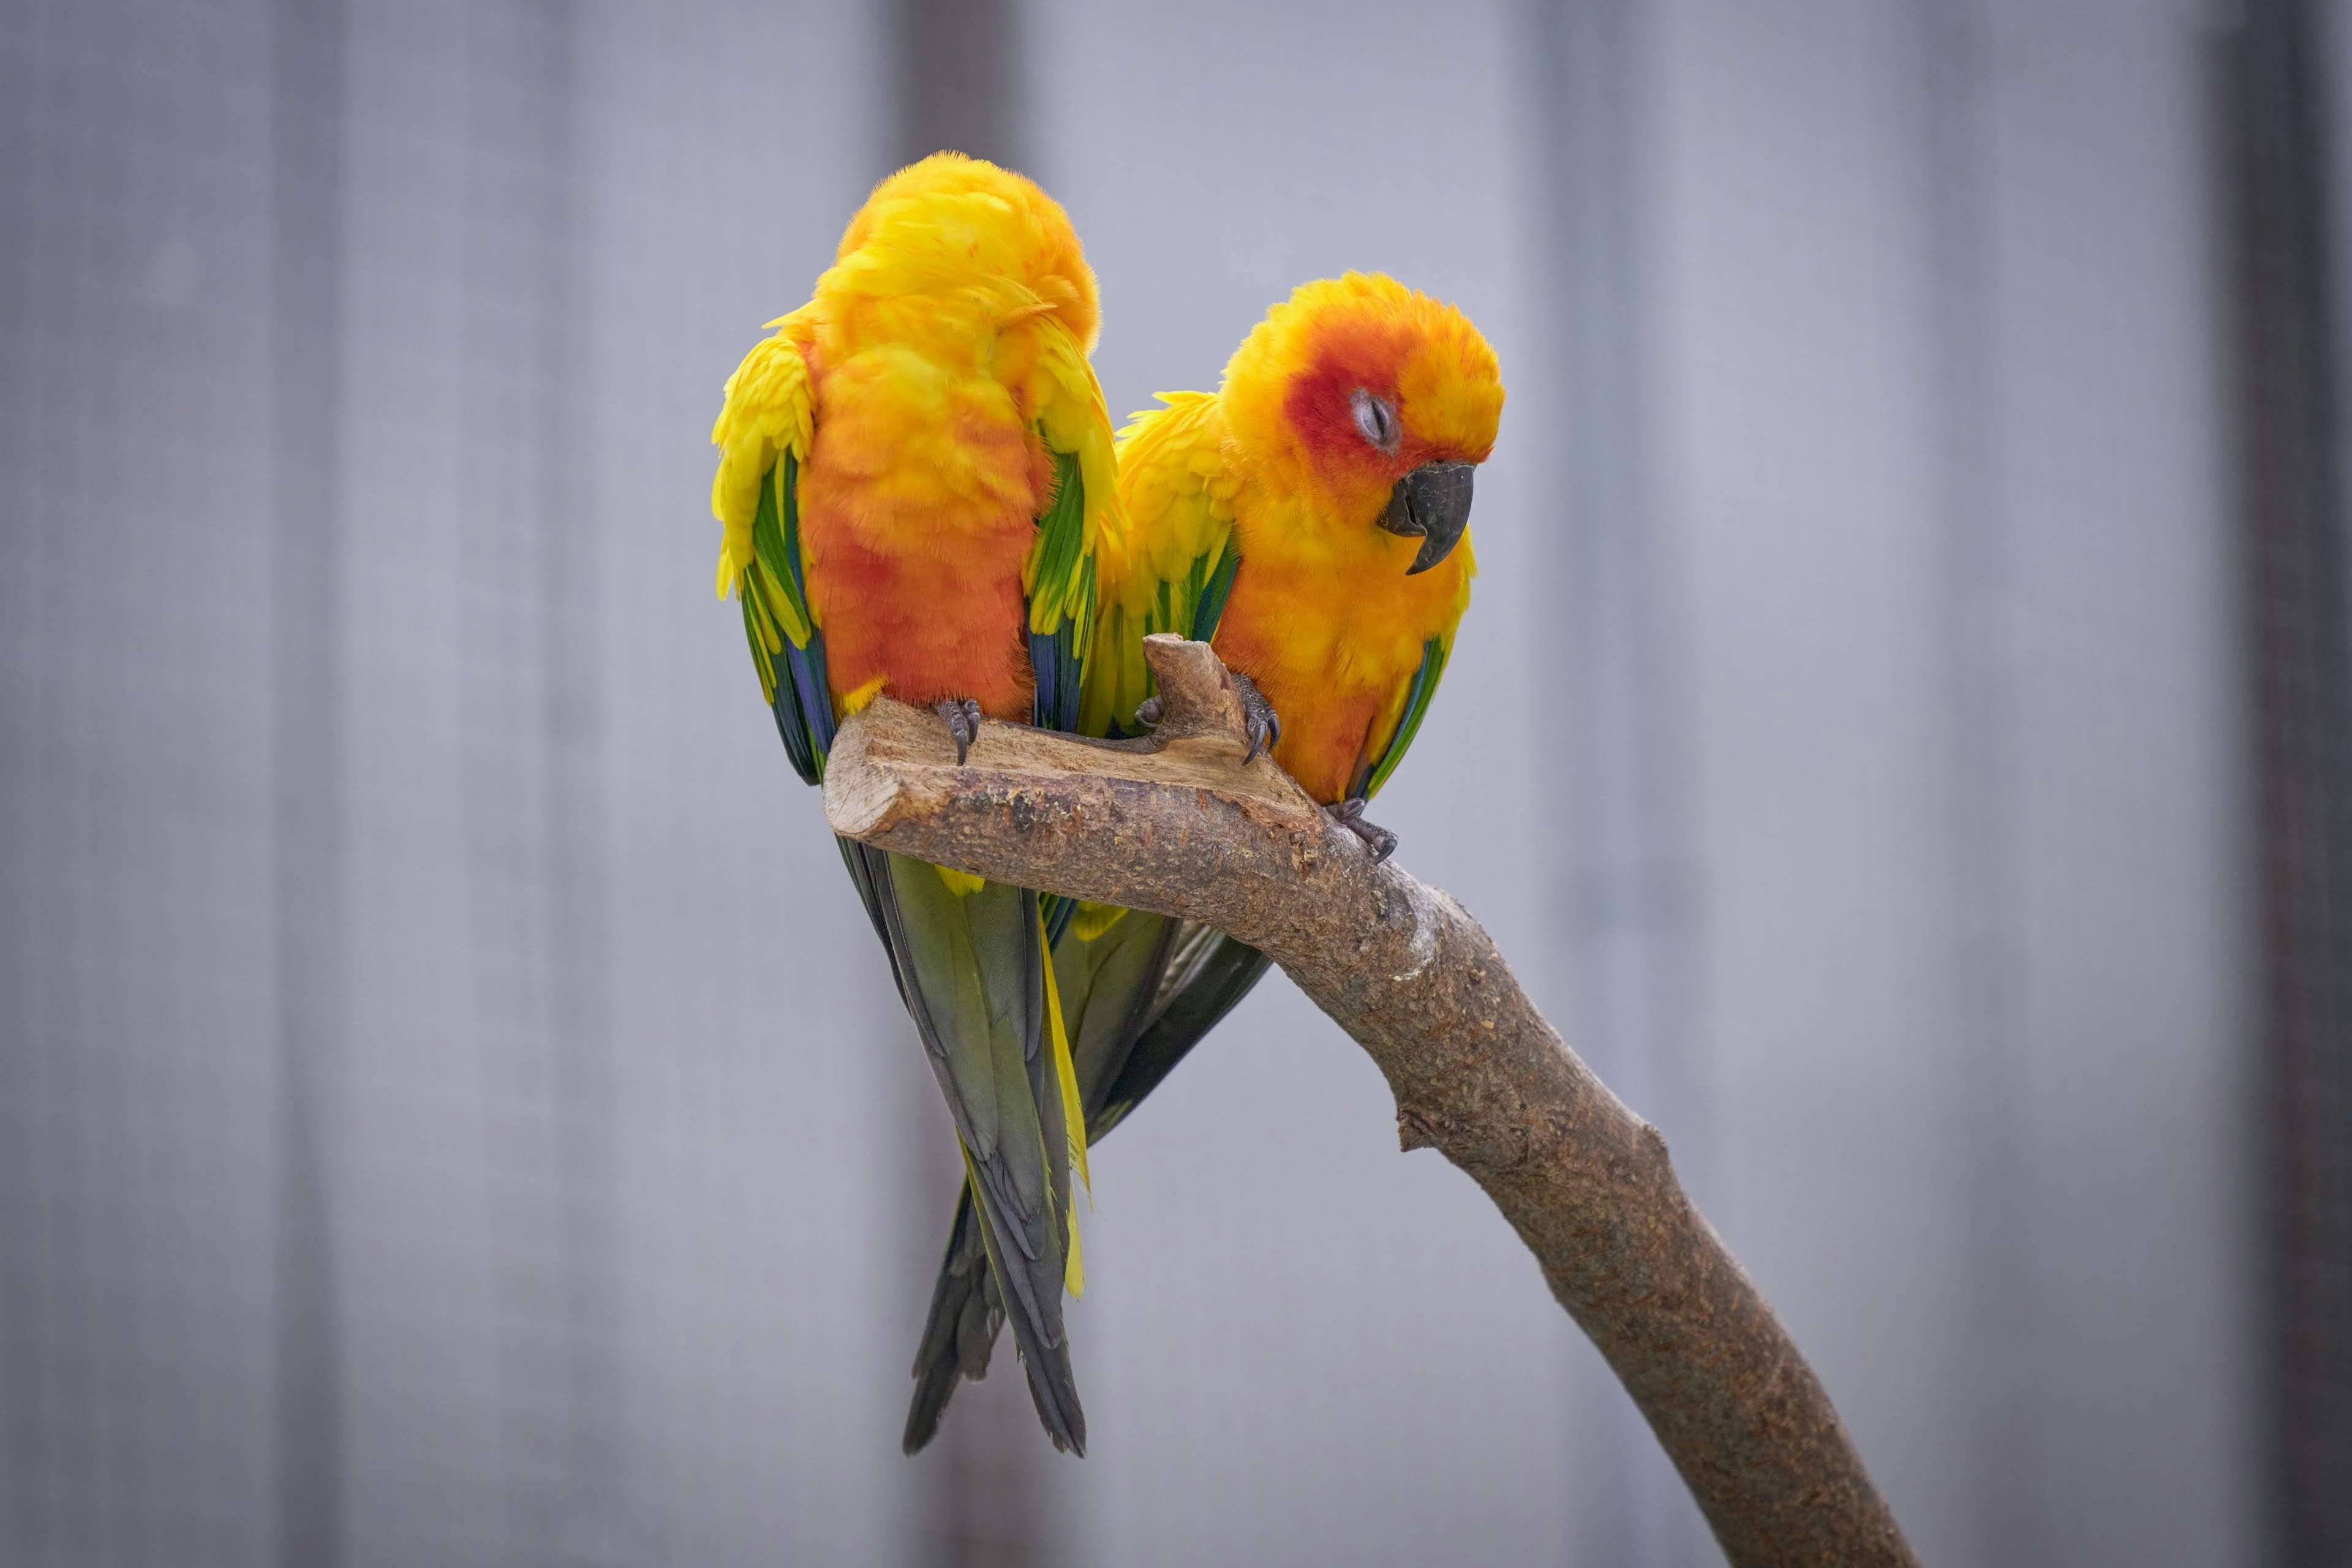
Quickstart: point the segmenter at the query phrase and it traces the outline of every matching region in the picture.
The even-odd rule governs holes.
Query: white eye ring
[[[1383,453],[1393,452],[1399,444],[1400,433],[1395,409],[1387,401],[1360,387],[1350,392],[1351,409],[1357,428],[1367,442]]]

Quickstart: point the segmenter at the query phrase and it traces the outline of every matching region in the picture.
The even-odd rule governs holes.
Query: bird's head
[[[1090,353],[1101,321],[1097,280],[1065,209],[1030,179],[985,161],[943,151],[901,169],[880,183],[846,228],[837,250],[836,265],[820,288],[885,297],[918,296],[928,310],[940,290],[992,289],[1000,281],[1015,285],[1013,318],[1050,315]]]
[[[1444,561],[1462,539],[1470,515],[1473,472],[1492,450],[1505,395],[1494,351],[1460,310],[1387,278],[1350,272],[1339,279],[1307,282],[1271,310],[1228,363],[1222,396],[1233,437],[1245,459],[1271,477],[1318,493],[1328,515],[1393,535],[1400,569],[1416,574]]]

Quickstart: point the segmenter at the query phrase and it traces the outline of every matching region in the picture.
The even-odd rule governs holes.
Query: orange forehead
[[[1348,462],[1363,457],[1400,469],[1439,459],[1482,461],[1491,453],[1504,398],[1496,355],[1461,311],[1382,276],[1354,274],[1304,285],[1263,321],[1227,368],[1227,399],[1244,427],[1278,416],[1292,442],[1317,459]],[[1392,458],[1380,458],[1356,429],[1349,398],[1358,387],[1391,401],[1400,415],[1403,438]],[[1259,435],[1278,438],[1276,430],[1261,427]]]

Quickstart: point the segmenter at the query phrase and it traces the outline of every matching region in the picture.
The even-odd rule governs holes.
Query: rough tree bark
[[[1246,742],[1230,676],[1206,645],[1156,636],[1145,649],[1164,697],[1164,720],[1149,739],[1110,743],[990,722],[959,767],[944,725],[930,713],[881,700],[845,723],[829,760],[824,798],[831,826],[845,836],[1007,882],[1202,921],[1265,951],[1373,1058],[1394,1092],[1403,1148],[1435,1147],[1480,1184],[1535,1255],[1557,1299],[1599,1347],[1650,1423],[1734,1564],[1909,1564],[1916,1562],[1818,1381],[1765,1300],[1680,1189],[1661,1135],[1615,1098],[1536,1011],[1485,932],[1454,900],[1370,856],[1266,757],[1243,765]]]

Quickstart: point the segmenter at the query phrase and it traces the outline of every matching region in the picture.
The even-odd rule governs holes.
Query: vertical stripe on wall
[[[1654,419],[1643,183],[1652,171],[1642,143],[1647,62],[1642,7],[1629,0],[1527,5],[1545,188],[1541,235],[1553,288],[1552,343],[1565,395],[1556,477],[1565,498],[1545,569],[1561,609],[1544,622],[1538,656],[1559,700],[1544,721],[1540,767],[1558,785],[1555,906],[1573,989],[1565,1000],[1567,1034],[1619,1096],[1665,1132],[1686,1177],[1706,1166],[1704,1117],[1692,1051],[1698,982],[1686,795],[1686,724],[1674,540],[1651,481]],[[1584,1552],[1629,1563],[1661,1565],[1692,1561],[1704,1535],[1682,1486],[1636,1412],[1611,1388],[1591,1416],[1605,1424],[1617,1474],[1612,1498],[1579,1526]]]
[[[908,1463],[919,1495],[917,1559],[948,1568],[1055,1562],[1066,1523],[1058,1518],[1046,1468],[1063,1461],[1045,1442],[1031,1406],[1022,1364],[1001,1342],[986,1381],[964,1384],[954,1396],[933,1442]],[[899,0],[894,8],[892,165],[899,166],[946,148],[1034,174],[1021,48],[1022,7],[1012,0]],[[908,1228],[919,1264],[912,1300],[928,1301],[961,1167],[951,1127],[927,1074],[909,1087],[918,1100],[901,1119],[911,1140],[909,1201],[894,1222]],[[887,1009],[877,1049],[904,1052],[917,1048],[911,1026],[896,1007]],[[911,1381],[885,1393],[902,1398],[912,1393]]]
[[[492,1281],[507,1534],[518,1555],[550,1552],[591,1563],[634,1560],[648,1550],[643,1500],[627,1462],[618,1228],[620,1126],[602,985],[604,973],[595,531],[581,483],[584,462],[579,200],[576,11],[557,0],[499,0],[467,14],[462,344],[458,358],[463,771],[467,900],[494,1226]]]
[[[2000,315],[1994,295],[1990,140],[1992,23],[1981,0],[1922,0],[1917,15],[1924,152],[1921,226],[1929,320],[1928,451],[1942,587],[1941,657],[1948,723],[1954,1055],[1967,1159],[1967,1274],[1972,1296],[1964,1316],[1969,1481],[1979,1562],[2019,1563],[2044,1561],[2035,1494],[2038,1474],[2033,1420],[2031,1226],[2020,1101],[2026,1089],[2016,1008],[2017,889],[2009,866],[2015,844],[2014,605],[1999,430]]]
[[[341,16],[339,0],[284,0],[277,6],[273,326],[274,853],[280,1113],[277,1386],[278,1560],[284,1568],[332,1568],[342,1560],[342,1412],[329,1128],[342,1025],[342,908],[336,476],[341,288]]]
[[[2282,1560],[2312,1568],[2352,1557],[2352,637],[2347,636],[2345,504],[2328,241],[2315,9],[2301,0],[2252,0],[2219,45],[2224,172],[2233,278],[2242,554],[2254,752],[2259,934],[2257,1025],[2267,1085],[2262,1147],[2269,1156],[2273,1458]]]

